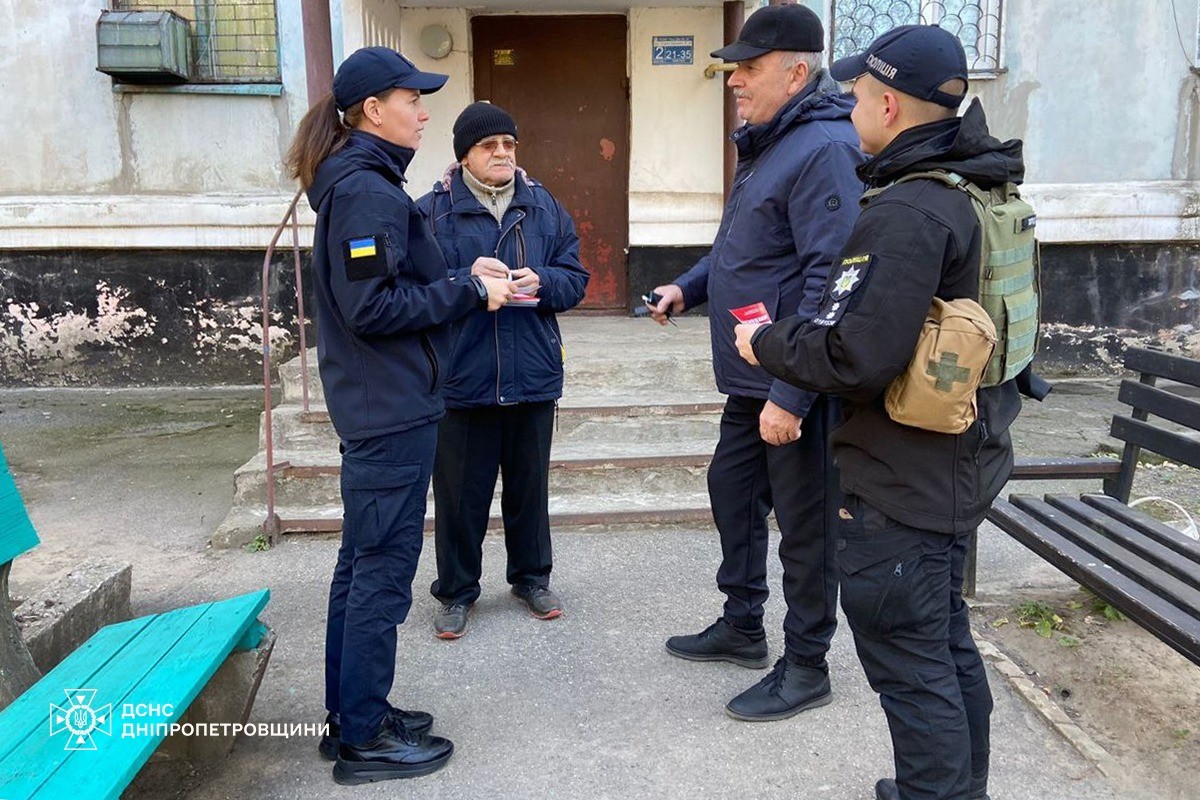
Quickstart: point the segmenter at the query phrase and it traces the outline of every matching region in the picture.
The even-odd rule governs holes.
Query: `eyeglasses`
[[[490,153],[494,152],[502,146],[506,151],[515,151],[518,145],[517,140],[511,137],[492,137],[479,142],[475,145]]]

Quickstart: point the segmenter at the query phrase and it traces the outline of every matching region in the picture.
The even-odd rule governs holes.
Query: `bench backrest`
[[[1126,368],[1141,375],[1137,381],[1126,379],[1120,385],[1118,400],[1134,408],[1130,417],[1113,417],[1110,435],[1125,442],[1120,473],[1105,481],[1104,492],[1124,503],[1128,502],[1141,449],[1149,450],[1171,461],[1200,469],[1200,402],[1157,386],[1157,380],[1164,379],[1200,388],[1200,361],[1156,351],[1130,347],[1125,358]],[[1183,431],[1162,425],[1160,419],[1182,427]]]
[[[39,541],[17,488],[1,447],[0,449],[0,566],[10,562],[18,556],[32,549]],[[8,598],[0,598],[1,602]]]

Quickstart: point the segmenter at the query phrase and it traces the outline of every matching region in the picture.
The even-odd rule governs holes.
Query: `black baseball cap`
[[[737,62],[749,60],[775,50],[809,52],[821,52],[824,48],[824,30],[819,17],[805,5],[766,6],[757,10],[747,18],[739,34],[736,42],[712,52],[711,56],[729,62]]]
[[[911,96],[957,110],[966,95],[953,95],[940,91],[939,87],[947,81],[960,78],[966,87],[968,70],[965,52],[959,38],[936,25],[906,25],[894,28],[878,36],[864,52],[835,61],[830,68],[830,74],[836,81],[850,81],[864,74],[869,74],[889,86]]]
[[[448,75],[421,72],[414,64],[398,52],[387,47],[368,47],[357,50],[344,60],[336,72],[333,83],[333,92],[337,108],[343,111],[368,98],[395,87],[417,90],[425,94],[430,94],[440,89],[448,79]]]

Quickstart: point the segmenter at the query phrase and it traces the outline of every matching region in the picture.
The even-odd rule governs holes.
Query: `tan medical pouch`
[[[901,424],[940,433],[958,434],[966,431],[978,416],[976,394],[997,341],[995,326],[989,314],[975,301],[968,299],[945,301],[935,298],[929,310],[912,359],[907,369],[888,386],[884,406],[891,419]]]

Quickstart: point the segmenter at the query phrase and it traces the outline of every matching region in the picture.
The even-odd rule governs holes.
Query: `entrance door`
[[[591,277],[583,307],[595,309],[626,308],[628,212],[629,114],[626,73],[627,23],[623,16],[518,16],[477,16],[472,19],[475,97],[501,106],[513,115],[519,130],[518,164],[532,177],[543,183],[572,215],[581,241],[580,256]]]

